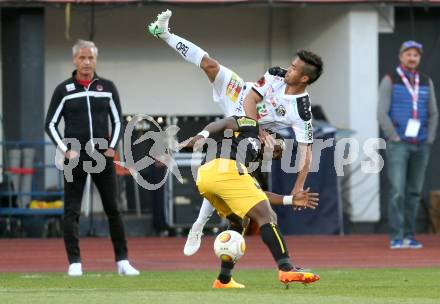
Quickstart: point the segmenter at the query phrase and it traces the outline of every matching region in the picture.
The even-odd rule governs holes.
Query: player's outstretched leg
[[[270,250],[274,258],[277,263],[279,269],[278,276],[280,282],[287,284],[291,282],[310,283],[314,282],[320,279],[319,275],[299,269],[295,267],[291,264],[286,243],[277,225],[273,223],[263,224],[260,228],[260,234],[263,241],[267,246]]]
[[[308,283],[314,282],[320,279],[319,275],[294,268],[290,260],[287,245],[276,223],[272,222],[271,213],[271,209],[268,201],[263,201],[252,208],[247,214],[250,218],[258,223],[260,227],[260,234],[261,238],[271,252],[273,257],[277,264],[279,271],[278,273],[279,281],[285,284],[293,282]]]
[[[206,74],[211,82],[214,82],[216,76],[220,68],[219,62],[209,57],[208,53],[198,46],[182,37],[169,32],[169,21],[172,15],[171,10],[166,10],[158,15],[156,20],[148,26],[148,31],[154,36],[162,39],[172,48],[185,60],[192,63],[203,70]]]
[[[201,245],[201,238],[203,234],[203,229],[206,224],[209,220],[215,210],[213,206],[209,202],[207,199],[203,199],[202,205],[197,219],[192,226],[192,227],[188,234],[186,242],[184,248],[184,255],[189,256],[194,255],[199,249]]]
[[[219,274],[217,278],[213,283],[212,287],[217,289],[222,288],[245,288],[245,285],[236,282],[232,277],[232,271],[235,265],[235,263],[231,261],[221,261],[221,269]],[[243,231],[243,226],[238,220],[236,223],[231,221],[230,226],[229,224],[228,230],[236,231],[241,234]]]
[[[182,56],[183,59],[192,63],[199,67],[203,58],[207,53],[202,49],[196,45],[189,41],[183,38],[169,32],[169,20],[173,14],[170,10],[166,10],[158,15],[156,20],[148,26],[148,31],[154,36],[162,39],[171,47]]]

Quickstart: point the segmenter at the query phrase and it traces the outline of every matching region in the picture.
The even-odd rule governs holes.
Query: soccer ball
[[[220,233],[216,238],[214,244],[214,249],[215,253],[220,260],[228,262],[235,262],[239,260],[243,255],[246,248],[245,241],[241,234],[235,231],[231,230],[227,230]]]

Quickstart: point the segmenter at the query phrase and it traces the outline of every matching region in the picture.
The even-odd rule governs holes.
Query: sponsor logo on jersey
[[[264,76],[260,78],[255,84],[255,86],[259,88],[259,87],[263,87],[265,83],[265,78]]]
[[[256,126],[257,122],[254,120],[249,118],[243,117],[238,119],[237,118],[237,122],[239,127],[252,126]]]
[[[308,141],[312,141],[313,139],[313,131],[311,122],[306,122],[304,126],[305,126],[305,134]]]
[[[269,94],[273,93],[274,90],[272,86],[271,85],[267,91],[266,95],[270,95]]]
[[[177,52],[181,53],[185,58],[187,55],[187,53],[189,49],[189,47],[184,44],[185,43],[180,42],[178,44],[177,42],[176,48]]]
[[[284,106],[282,105],[278,106],[275,110],[277,115],[280,116],[285,116],[286,114],[286,110]]]
[[[96,87],[97,91],[103,91],[103,86],[100,84],[99,83]]]
[[[259,105],[258,103],[256,107],[257,111],[257,118],[260,119],[268,115],[268,112],[265,104],[261,103]]]
[[[69,92],[75,90],[75,84],[73,83],[69,83],[71,84],[67,84],[65,87],[68,93]]]
[[[237,102],[239,96],[242,91],[244,84],[244,82],[239,76],[234,73],[232,73],[232,75],[226,89],[226,95],[233,103]]]
[[[270,102],[275,109],[277,105],[276,100],[276,99],[272,97],[270,100]]]

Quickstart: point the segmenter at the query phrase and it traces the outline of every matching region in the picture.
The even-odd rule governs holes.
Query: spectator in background
[[[101,197],[104,210],[108,218],[110,232],[117,264],[117,270],[120,275],[140,275],[138,271],[131,266],[127,259],[127,246],[122,218],[117,206],[116,180],[115,167],[113,161],[116,146],[120,136],[121,124],[121,110],[118,92],[113,82],[100,77],[95,72],[98,50],[94,43],[90,41],[79,40],[73,47],[73,62],[76,68],[71,77],[59,84],[54,91],[46,118],[46,131],[58,148],[64,153],[66,161],[70,162],[77,158],[79,163],[72,171],[73,179],[69,181],[64,176],[64,189],[65,193],[64,210],[64,240],[69,263],[68,276],[79,276],[83,275],[79,245],[79,220],[84,187],[88,173],[83,169],[83,163],[90,162],[97,168],[96,157],[92,158],[85,150],[86,144],[92,146],[91,150],[105,162],[105,166],[101,172],[91,173],[91,177],[97,187]],[[58,129],[58,124],[63,116],[65,127],[64,132],[65,138],[74,138],[82,145],[79,151],[72,146],[66,146]],[[105,139],[106,148],[97,144],[97,139]],[[109,116],[111,119],[112,129],[110,134],[109,127]]]
[[[429,158],[431,146],[435,139],[438,120],[438,113],[433,82],[427,75],[420,73],[418,69],[423,51],[421,44],[414,41],[406,41],[401,46],[399,54],[400,64],[396,69],[384,77],[380,84],[379,91],[378,118],[379,124],[387,140],[386,158],[387,174],[389,182],[388,213],[390,228],[390,249],[411,248],[422,248],[422,244],[415,239],[415,226],[418,207],[424,182],[425,173]]]

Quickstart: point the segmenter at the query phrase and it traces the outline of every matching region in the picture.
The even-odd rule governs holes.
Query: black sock
[[[229,224],[227,228],[227,230],[232,230],[237,232],[241,234],[243,234],[243,229],[244,231],[243,224],[243,219],[239,217],[234,214],[230,214],[232,215],[227,216],[228,221],[229,219]]]
[[[232,275],[232,270],[234,267],[234,263],[232,262],[228,262],[222,261],[221,264],[221,269],[218,279],[221,283],[226,284],[230,282]]]
[[[240,234],[242,234],[244,229],[242,226],[238,226],[230,224],[227,228],[227,230],[231,230],[236,232]]]
[[[287,247],[283,237],[281,234],[277,225],[272,223],[268,223],[260,226],[260,235],[263,241],[268,247],[271,252],[274,259],[277,263],[279,269],[285,271],[290,271],[293,267],[290,260]]]

